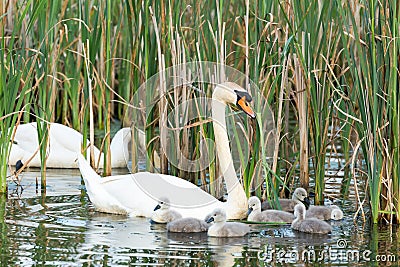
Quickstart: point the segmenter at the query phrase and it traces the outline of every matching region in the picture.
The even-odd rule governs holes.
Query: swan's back
[[[47,150],[47,159],[46,166],[49,168],[77,168],[76,158],[76,154],[82,152],[83,135],[74,129],[59,123],[51,123],[49,126],[49,142]],[[14,140],[15,144],[12,145],[9,160],[10,164],[14,164],[18,160],[25,162],[36,152],[35,156],[28,164],[28,166],[36,167],[40,167],[40,155],[38,151],[39,145],[36,122],[18,125]],[[127,144],[131,138],[129,128],[122,128],[115,135],[111,143],[111,152],[112,167],[126,167],[129,154],[126,143]],[[100,167],[103,167],[103,158],[99,157],[100,153],[99,149],[94,147],[95,160],[96,162],[100,159]],[[90,144],[88,139],[87,144]]]
[[[172,207],[180,212],[185,217],[196,217],[201,216],[202,219],[205,215],[197,215],[198,209],[204,208],[208,214],[210,210],[207,205],[212,205],[218,203],[216,199],[190,182],[177,177],[165,175],[144,172],[121,176],[118,179],[112,178],[105,180],[103,184],[107,191],[117,194],[118,199],[122,203],[126,203],[127,208],[133,210],[137,210],[137,207],[143,207],[149,205],[151,211],[156,204],[156,198],[165,197],[169,199]],[[134,202],[132,200],[132,195],[135,195]],[[139,216],[146,216],[146,214],[142,214]]]
[[[55,123],[51,123],[49,126],[49,142],[47,150],[47,159],[46,166],[49,168],[77,168],[76,158],[76,154],[81,152],[81,149],[83,137],[81,133],[71,128],[61,124]],[[22,124],[17,127],[14,140],[15,144],[13,144],[10,153],[9,161],[11,164],[15,164],[16,160],[20,159],[24,162],[31,158],[34,153],[37,152],[35,156],[28,164],[28,166],[39,167],[41,166],[40,159],[40,155],[38,150],[39,144],[37,130],[37,122],[31,122],[33,123]],[[96,148],[94,153],[98,154],[98,149]]]
[[[53,145],[57,145],[60,149],[62,148],[66,151],[71,151],[75,152],[75,153],[80,151],[83,140],[83,135],[79,132],[74,129],[69,127],[62,124],[55,123],[51,123],[50,126],[50,146]]]
[[[209,226],[204,220],[196,219],[198,218],[186,217],[188,218],[183,218],[172,221],[167,224],[167,230],[170,232],[179,232],[186,233],[201,232],[205,232],[208,230]]]
[[[151,217],[153,209],[157,204],[158,199],[165,197],[169,199],[172,207],[185,217],[193,217],[202,219],[216,207],[225,205],[212,196],[186,180],[173,176],[144,172],[132,174],[113,176],[102,178],[96,174],[85,159],[79,155],[79,166],[81,173],[84,178],[86,187],[91,201],[97,207],[96,199],[103,198],[99,190],[105,194],[107,198],[112,198],[122,205],[125,211],[132,216],[136,216]],[[105,212],[116,213],[111,209]],[[98,189],[91,189],[95,187]]]

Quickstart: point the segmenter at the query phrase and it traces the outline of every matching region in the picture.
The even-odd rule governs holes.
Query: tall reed
[[[37,63],[39,53],[34,51],[28,52],[23,49],[27,41],[26,39],[20,38],[21,32],[31,33],[32,28],[24,24],[25,16],[30,12],[36,13],[39,7],[34,5],[32,1],[28,1],[23,8],[17,10],[13,19],[4,16],[0,21],[1,25],[0,29],[2,37],[0,51],[0,59],[1,63],[0,70],[0,141],[0,194],[5,194],[7,191],[7,182],[6,180],[8,168],[8,157],[14,134],[14,128],[17,122],[19,112],[25,111],[23,106],[25,98],[29,98],[30,91],[29,90],[34,80],[34,67]],[[32,25],[35,17],[31,16],[27,25]],[[12,27],[11,31],[8,30],[12,23]],[[13,7],[9,6],[9,12]],[[14,162],[9,164],[15,164]],[[1,11],[6,12],[6,10]]]
[[[343,30],[342,37],[346,59],[350,66],[349,70],[353,82],[349,84],[349,88],[354,88],[349,92],[343,92],[350,94],[350,99],[354,101],[355,113],[359,119],[355,124],[358,135],[361,140],[362,152],[366,165],[370,204],[373,223],[382,222],[391,223],[400,221],[399,210],[398,149],[397,145],[399,138],[398,134],[399,121],[397,72],[398,62],[398,1],[388,1],[381,3],[374,1],[369,1],[367,5],[361,7],[356,12],[349,3],[340,9],[341,15],[347,15],[352,24],[342,24]]]
[[[90,130],[90,118],[105,138],[104,145],[105,176],[110,173],[110,135],[112,122],[134,127],[133,134],[138,135],[137,127],[145,132],[146,170],[155,171],[155,153],[161,157],[161,171],[186,178],[207,188],[217,196],[222,188],[216,161],[203,162],[202,154],[213,159],[213,130],[207,116],[208,103],[201,98],[211,98],[212,87],[199,81],[177,65],[194,61],[211,61],[227,65],[246,74],[246,78],[233,80],[250,91],[254,97],[254,106],[262,119],[255,123],[230,110],[228,121],[232,150],[238,155],[235,164],[247,193],[274,199],[299,183],[307,188],[308,179],[316,194],[315,202],[323,204],[327,169],[331,167],[329,156],[340,142],[345,162],[341,188],[343,196],[349,195],[352,177],[364,177],[351,163],[359,159],[367,173],[368,192],[373,222],[398,222],[400,206],[399,155],[399,132],[398,59],[399,53],[398,4],[393,0],[381,2],[373,0],[363,1],[241,1],[224,0],[208,1],[88,1],[76,0],[53,2],[28,0],[21,6],[12,0],[2,18],[0,102],[15,105],[0,105],[1,130],[1,193],[6,191],[7,156],[10,149],[11,130],[16,123],[21,110],[25,111],[21,122],[37,121],[43,177],[45,173],[48,127],[48,122],[61,122],[82,132],[84,139],[82,150],[86,153],[87,141],[95,129]],[[172,66],[176,68],[171,73],[172,83],[163,84],[162,79],[152,82],[140,93],[140,85],[155,74]],[[132,111],[127,102],[140,102]],[[187,84],[179,83],[176,77],[185,77]],[[268,130],[273,123],[278,131],[273,133]],[[137,157],[139,149],[134,147],[133,157]],[[275,115],[268,115],[270,105]],[[191,100],[195,109],[186,102]]]
[[[46,0],[42,0],[35,3],[42,8],[37,10],[37,15],[46,19],[37,21],[37,31],[32,41],[38,45],[39,54],[38,61],[35,67],[35,77],[38,82],[35,92],[35,103],[34,108],[36,115],[37,128],[41,166],[41,187],[43,191],[46,187],[46,161],[48,156],[49,138],[49,126],[48,122],[53,122],[55,119],[55,108],[57,93],[57,89],[56,85],[58,77],[57,66],[60,54],[60,47],[64,37],[64,30],[59,27],[57,15],[65,13],[65,7],[63,7],[60,2],[49,5]]]

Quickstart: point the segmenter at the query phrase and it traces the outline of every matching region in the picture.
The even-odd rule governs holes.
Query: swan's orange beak
[[[238,98],[237,104],[244,112],[252,118],[255,118],[255,114],[251,107],[248,104],[246,100],[246,96],[244,96],[239,99]]]

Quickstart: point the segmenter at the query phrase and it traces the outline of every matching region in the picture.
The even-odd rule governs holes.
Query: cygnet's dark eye
[[[164,204],[164,202],[160,202],[160,204]]]

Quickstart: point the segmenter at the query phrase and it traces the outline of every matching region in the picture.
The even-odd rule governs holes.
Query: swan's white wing
[[[167,197],[170,201],[171,207],[177,210],[185,216],[190,214],[192,217],[195,212],[201,212],[196,217],[204,218],[203,209],[205,208],[208,212],[213,209],[208,207],[220,202],[219,201],[193,184],[187,181],[177,177],[144,172],[128,175],[114,176],[101,179],[101,185],[108,194],[112,196],[128,210],[132,215],[149,217],[154,208],[157,204],[157,200],[161,197]]]
[[[220,202],[212,196],[189,182],[180,178],[172,176],[149,173],[145,172],[127,175],[121,175],[102,178],[96,174],[82,155],[77,155],[81,173],[84,179],[88,194],[90,199],[97,209],[105,212],[114,213],[128,213],[133,216],[141,216],[150,217],[152,212],[157,204],[157,200],[161,197],[165,197],[169,198],[171,207],[178,211],[184,217],[193,217],[203,219],[216,207],[220,207],[225,204]]]

